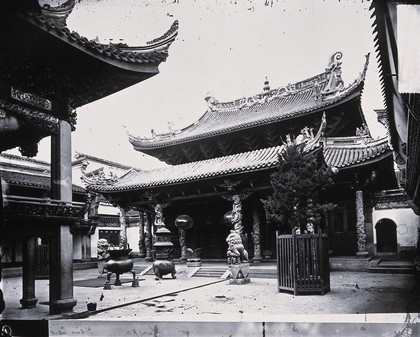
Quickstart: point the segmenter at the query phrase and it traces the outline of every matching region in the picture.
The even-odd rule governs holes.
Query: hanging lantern
[[[188,215],[181,215],[176,218],[175,223],[176,227],[183,230],[190,229],[193,225],[193,219]]]

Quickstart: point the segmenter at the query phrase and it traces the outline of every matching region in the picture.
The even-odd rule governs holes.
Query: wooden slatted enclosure
[[[311,294],[318,294],[323,295],[330,291],[330,277],[328,247],[328,236],[320,232],[317,234],[296,234],[294,230],[293,233],[288,235],[276,235],[277,241],[277,261],[278,283],[278,291],[293,292],[294,295]]]

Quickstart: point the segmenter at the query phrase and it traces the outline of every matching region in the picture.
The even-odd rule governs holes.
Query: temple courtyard
[[[157,281],[150,268],[151,263],[136,261],[134,267],[140,287],[133,287],[131,274],[121,276],[122,286],[113,286],[114,277],[111,277],[111,290],[102,289],[106,279],[98,276],[98,268],[74,270],[74,295],[78,303],[71,314],[48,315],[48,280],[37,280],[36,293],[38,300],[37,308],[21,309],[19,303],[9,300],[19,297],[22,292],[21,277],[8,277],[3,279],[7,307],[3,314],[4,323],[10,321],[10,325],[19,336],[54,336],[291,336],[337,335],[344,336],[396,336],[405,329],[418,329],[420,306],[420,287],[414,274],[398,273],[374,273],[354,271],[332,271],[330,277],[331,291],[324,295],[313,295],[297,296],[277,291],[277,282],[274,263],[265,263],[251,267],[251,283],[243,285],[229,285],[224,272],[228,264],[203,262],[201,272],[184,264],[176,264],[177,273],[175,279],[168,275]],[[96,303],[96,310],[89,310],[87,305],[92,302]]]

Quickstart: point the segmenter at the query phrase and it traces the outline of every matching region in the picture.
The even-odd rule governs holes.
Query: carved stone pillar
[[[145,251],[145,245],[144,243],[145,239],[144,234],[144,216],[142,212],[139,212],[139,240],[138,244],[139,250],[139,257],[143,258],[146,256]]]
[[[144,233],[145,239],[146,257],[146,261],[151,261],[153,260],[152,253],[152,237],[150,225],[149,216],[145,211],[144,213]]]
[[[181,262],[185,262],[188,260],[187,255],[187,249],[186,230],[191,228],[193,225],[193,219],[188,215],[182,214],[184,215],[179,215],[175,220],[175,225],[178,229],[179,233],[179,239],[181,251],[181,256],[180,258]]]
[[[179,239],[181,250],[181,255],[180,259],[183,263],[184,262],[187,260],[186,251],[187,247],[186,246],[186,231],[183,229],[179,229]]]
[[[360,257],[365,257],[369,254],[366,249],[366,239],[365,220],[364,213],[363,194],[363,190],[356,190],[356,197],[355,201],[356,207],[356,220],[357,240],[357,244],[358,252],[355,254]]]
[[[261,255],[261,243],[260,224],[260,220],[257,207],[254,207],[252,217],[253,215],[253,230],[252,235],[254,247],[254,253],[253,262],[256,263],[260,263],[263,259]]]
[[[232,196],[233,206],[231,219],[234,228],[228,236],[226,240],[228,247],[227,255],[230,273],[230,277],[229,284],[245,284],[250,282],[248,253],[245,247],[246,245],[246,239],[243,233],[242,216],[242,208],[241,197],[238,193]]]
[[[120,207],[120,218],[119,216],[121,231],[120,229],[119,244],[119,248],[126,249],[128,248],[127,237],[127,209],[122,207]]]
[[[243,233],[242,216],[242,205],[240,196],[236,194],[237,195],[233,195],[232,200],[233,200],[232,217],[232,223],[234,227],[234,229],[242,238]]]

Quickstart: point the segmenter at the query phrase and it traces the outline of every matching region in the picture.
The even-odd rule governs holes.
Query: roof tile
[[[196,181],[210,177],[221,176],[229,173],[244,172],[251,172],[273,167],[277,165],[280,146],[244,152],[243,153],[188,163],[177,165],[169,165],[164,167],[138,172],[132,172],[113,185],[91,185],[87,188],[99,192],[112,192],[139,189],[156,186],[168,185],[190,181]],[[328,138],[323,141],[323,152],[326,163],[329,167],[345,168],[350,167],[355,164],[373,159],[387,153],[392,153],[389,146],[386,138],[375,140],[365,137],[349,137],[345,138]],[[348,139],[354,140],[354,144],[348,144]]]

